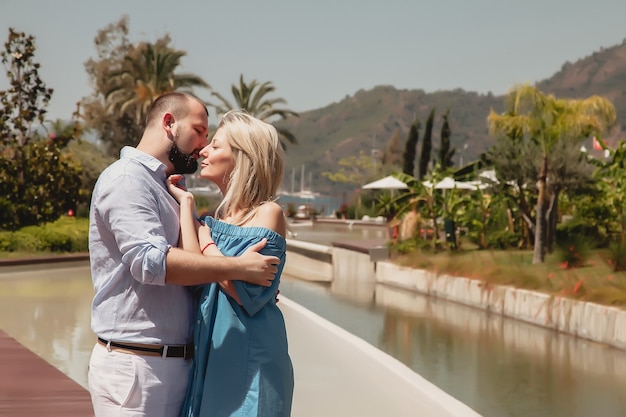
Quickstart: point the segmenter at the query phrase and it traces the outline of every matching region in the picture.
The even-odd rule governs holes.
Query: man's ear
[[[167,131],[169,137],[171,133],[173,126],[175,122],[174,117],[171,113],[167,112],[163,115],[162,122],[162,127]]]

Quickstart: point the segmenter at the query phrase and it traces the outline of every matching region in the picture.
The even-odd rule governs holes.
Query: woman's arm
[[[224,256],[219,250],[212,240],[210,229],[206,225],[201,225],[198,230],[198,238],[200,245],[203,249],[203,254],[209,256]],[[240,299],[233,284],[230,280],[217,281],[221,288],[239,304],[241,304]]]
[[[169,192],[180,204],[180,228],[181,234],[179,240],[179,246],[186,251],[197,253],[201,253],[201,248],[198,239],[198,229],[200,226],[199,222],[195,219],[195,202],[193,194],[184,189],[179,183],[183,179],[182,175],[172,175],[167,180],[167,184]]]

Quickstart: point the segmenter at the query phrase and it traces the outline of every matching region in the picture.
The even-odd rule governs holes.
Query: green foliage
[[[592,249],[594,245],[593,241],[589,238],[583,235],[573,235],[568,240],[559,242],[557,245],[557,258],[565,268],[575,268],[583,266],[591,254]]]
[[[128,38],[128,17],[123,17],[117,22],[109,25],[97,33],[95,44],[97,57],[86,62],[85,67],[94,90],[91,96],[83,98],[80,103],[80,115],[88,127],[97,131],[99,139],[108,147],[109,156],[118,156],[121,148],[126,145],[135,146],[142,133],[145,115],[148,108],[156,98],[164,93],[178,90],[191,92],[194,87],[208,88],[208,84],[196,75],[176,72],[181,68],[181,58],[187,55],[185,51],[176,49],[170,46],[171,39],[167,34],[153,43],[149,42],[131,43]]]
[[[24,252],[54,252],[58,253],[75,252],[84,252],[88,251],[88,219],[82,218],[69,217],[65,216],[52,223],[47,223],[37,226],[28,226],[16,231],[8,231],[0,232],[0,250],[7,252],[23,251]]]
[[[339,160],[340,169],[335,172],[324,172],[322,175],[334,182],[350,184],[361,186],[371,179],[375,178],[376,170],[374,160],[370,155],[366,155],[364,151],[360,151],[359,156],[352,156]]]
[[[422,144],[418,168],[418,177],[420,180],[425,179],[427,174],[430,163],[432,148],[432,134],[434,119],[435,109],[433,108],[430,113],[427,119]]]
[[[375,206],[377,207],[377,213],[375,214],[385,217],[388,222],[395,217],[399,210],[399,206],[391,192],[387,191],[378,195]]]
[[[560,192],[571,178],[580,177],[583,181],[589,177],[589,171],[582,168],[580,154],[574,151],[590,134],[601,135],[614,125],[616,121],[615,106],[607,99],[596,95],[585,99],[559,99],[552,95],[543,93],[536,87],[529,85],[521,85],[512,90],[507,98],[507,110],[500,114],[492,110],[488,117],[489,129],[494,136],[506,137],[513,142],[527,141],[536,143],[542,151],[541,158],[541,167],[537,180],[537,200],[534,233],[534,256],[533,263],[544,263],[546,249],[550,249],[556,226],[556,213],[552,212],[552,217],[547,219],[549,193],[554,200],[553,207],[558,207],[558,200]],[[553,168],[552,158],[554,154],[562,156],[566,150],[570,150],[570,158],[561,160],[560,166]],[[573,164],[581,169],[572,169]]]
[[[60,135],[50,134],[47,138],[33,131],[31,125],[35,122],[42,123],[47,103],[52,93],[38,77],[39,64],[33,63],[35,49],[33,37],[10,30],[9,39],[0,55],[10,80],[11,88],[5,91],[0,91],[0,135],[3,139],[0,148],[0,229],[15,230],[21,227],[53,220],[69,209],[75,209],[79,194],[81,168],[64,149],[74,137],[75,131],[68,131]]]
[[[47,105],[54,91],[46,87],[39,77],[38,72],[40,65],[33,62],[36,48],[34,37],[10,28],[8,39],[4,46],[4,50],[0,51],[0,60],[5,67],[10,86],[8,90],[0,92],[0,136],[4,146],[25,146],[30,139],[31,127],[34,122],[43,123]]]
[[[626,241],[626,142],[620,140],[615,149],[610,150],[611,158],[607,163],[598,162],[599,168],[596,174],[597,183],[600,194],[597,199],[588,204],[595,208],[599,204],[604,211],[601,217],[596,217],[596,219],[603,219],[607,235],[618,235],[621,242]]]
[[[445,114],[442,116],[443,122],[441,129],[441,139],[439,151],[438,156],[438,163],[441,169],[445,170],[451,168],[454,164],[452,160],[455,153],[455,149],[451,147],[450,136],[451,138],[451,130],[449,124],[449,110],[447,110]]]
[[[557,227],[556,241],[559,246],[568,246],[570,242],[574,241],[579,237],[590,243],[593,247],[597,246],[597,243],[603,241],[604,239],[597,226],[590,218],[575,217],[575,218],[559,224]]]
[[[622,271],[626,270],[626,242],[622,241],[617,241],[609,243],[609,262],[612,267],[614,271]]]
[[[0,200],[8,200],[9,204],[5,201],[2,205],[6,208],[0,215],[0,227],[9,230],[15,230],[20,227],[54,220],[67,211],[76,207],[80,186],[80,168],[70,157],[63,153],[60,147],[55,142],[55,138],[30,143],[25,147],[17,149],[6,149],[0,157],[0,196]]]
[[[493,249],[501,249],[501,250],[514,248],[518,248],[522,238],[520,233],[515,233],[508,230],[499,230],[490,232],[487,236],[487,247]]]
[[[402,241],[395,242],[390,245],[390,249],[400,254],[407,254],[415,251],[421,246],[422,240],[413,238],[415,239],[409,239]]]
[[[286,210],[286,216],[290,218],[296,217],[295,216],[297,209],[295,203],[288,203]]]
[[[419,138],[420,121],[417,117],[411,125],[405,147],[403,155],[403,165],[402,172],[407,175],[414,176],[415,174],[415,163],[417,151],[417,146]]]
[[[235,106],[217,91],[211,94],[218,99],[220,103],[211,105],[216,109],[218,114],[223,114],[232,109],[243,109],[253,116],[268,123],[274,124],[274,121],[287,119],[290,116],[299,117],[299,114],[289,109],[282,109],[275,107],[279,104],[287,104],[283,98],[266,98],[267,95],[274,92],[275,88],[271,82],[260,83],[254,79],[249,83],[244,82],[243,74],[240,74],[239,85],[232,85],[231,90],[235,100]],[[293,144],[297,144],[296,136],[287,129],[277,125],[276,128],[283,146],[286,147],[287,143]]]

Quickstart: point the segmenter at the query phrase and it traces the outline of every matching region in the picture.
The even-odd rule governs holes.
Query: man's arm
[[[181,285],[197,285],[226,280],[239,280],[263,286],[270,286],[278,270],[279,259],[274,256],[267,256],[257,253],[267,244],[265,239],[251,247],[239,257],[207,256],[195,253],[191,253],[179,248],[171,248],[166,255],[166,283]]]
[[[258,251],[265,246],[266,240],[250,248],[239,257],[223,257],[215,248],[214,256],[207,256],[201,254],[198,238],[197,222],[194,217],[195,205],[193,195],[177,184],[183,176],[176,175],[168,177],[167,184],[170,192],[180,204],[180,220],[182,249],[171,247],[166,256],[166,273],[165,282],[169,284],[186,285],[195,285],[234,279],[240,280],[263,286],[270,286],[277,271],[276,265],[280,262],[278,258],[259,254]]]

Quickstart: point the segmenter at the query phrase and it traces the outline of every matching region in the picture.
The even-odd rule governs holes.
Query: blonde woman
[[[277,417],[290,415],[293,390],[293,369],[288,353],[286,331],[283,317],[275,298],[285,260],[286,243],[285,239],[286,223],[281,207],[274,201],[282,177],[284,153],[274,127],[240,111],[231,111],[224,115],[212,141],[200,153],[203,158],[200,176],[217,184],[224,197],[215,212],[215,216],[202,219],[205,226],[196,221],[193,195],[178,186],[179,176],[172,176],[169,181],[170,192],[180,202],[181,244],[184,249],[212,256],[216,255],[237,256],[256,243],[267,239],[267,245],[259,252],[280,258],[277,275],[269,287],[248,284],[242,281],[225,281],[199,287],[199,304],[194,332],[195,354],[189,387],[182,415],[186,417],[248,416]]]

